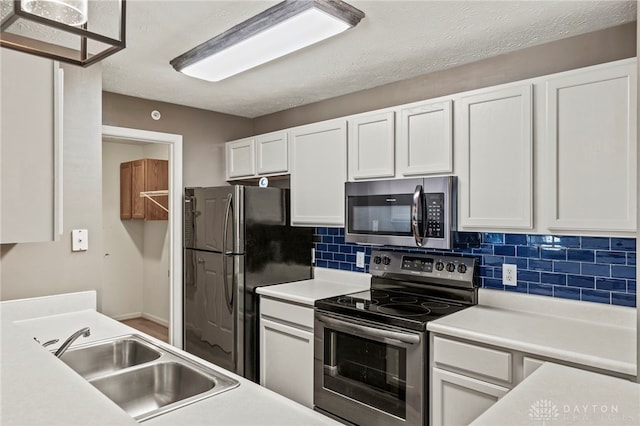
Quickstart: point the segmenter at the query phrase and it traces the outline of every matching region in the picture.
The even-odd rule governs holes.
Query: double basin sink
[[[143,421],[231,389],[239,385],[238,381],[212,369],[208,368],[163,347],[158,346],[138,335],[129,335],[71,348],[59,358],[138,421]]]

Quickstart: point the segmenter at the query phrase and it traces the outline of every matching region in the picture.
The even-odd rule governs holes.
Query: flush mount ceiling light
[[[1,0],[0,17],[0,46],[43,57],[86,67],[103,59],[125,48],[126,0],[102,0],[98,1],[80,0]]]
[[[363,12],[342,1],[330,0],[286,0],[249,19],[206,42],[173,59],[169,62],[176,70],[193,77],[211,81],[219,81],[331,37],[357,25],[364,16]]]

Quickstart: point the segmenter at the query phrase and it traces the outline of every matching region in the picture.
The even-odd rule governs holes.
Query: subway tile
[[[504,257],[498,256],[484,256],[484,265],[487,266],[501,266],[504,262]]]
[[[316,259],[316,266],[319,267],[328,268],[329,266],[327,261],[323,260]]]
[[[567,260],[572,261],[591,262],[595,262],[595,250],[567,249]]]
[[[354,254],[346,254],[345,257],[346,258],[345,261],[349,263],[356,264],[356,255]]]
[[[595,302],[599,303],[610,304],[611,300],[611,293],[606,291],[594,290],[586,289],[582,289],[581,294],[581,300],[586,301]]]
[[[530,235],[529,238],[529,244],[532,246],[541,246],[539,245],[548,246],[552,246],[554,243],[554,237],[550,235]]]
[[[551,273],[542,272],[540,275],[540,282],[545,284],[560,285],[565,286],[567,283],[567,274]]]
[[[332,261],[328,261],[327,263],[329,268],[336,269],[340,269],[339,264],[338,262]]]
[[[557,261],[553,261],[553,272],[563,273],[580,274],[580,262]]]
[[[567,277],[567,286],[586,288],[595,288],[595,278],[586,276],[576,275],[572,275],[568,274]]]
[[[539,248],[538,247],[528,246],[517,246],[516,249],[516,254],[518,257],[539,258],[540,256]]]
[[[339,252],[339,245],[335,244],[330,244],[327,246],[327,250],[330,252]]]
[[[636,265],[637,261],[637,256],[636,252],[628,252],[627,255],[627,265],[634,266],[632,265]]]
[[[611,277],[616,278],[636,279],[636,266],[625,266],[611,265]]]
[[[516,286],[504,286],[505,291],[521,293],[528,293],[528,282],[518,281]]]
[[[483,281],[483,287],[487,288],[496,289],[504,289],[504,286],[501,279],[489,278],[484,278]]]
[[[527,235],[523,234],[505,234],[504,239],[505,244],[514,245],[526,245],[528,244],[528,240]]]
[[[530,270],[541,271],[549,271],[549,272],[553,270],[553,262],[549,260],[531,259],[529,259],[528,264],[528,269]]]
[[[529,294],[532,294],[548,296],[553,296],[553,286],[551,285],[538,284],[534,283],[529,283]]]
[[[333,235],[335,236],[340,235],[340,229],[342,228],[328,228],[327,232],[329,235]]]
[[[342,270],[351,271],[355,269],[354,266],[354,265],[347,263],[342,263],[342,261],[339,265],[339,269]]]
[[[596,253],[596,263],[601,263],[622,264],[626,264],[626,252],[606,251],[600,251],[599,249]]]
[[[350,245],[340,245],[339,249],[341,253],[347,254],[351,254],[352,252],[352,246]]]
[[[636,252],[636,238],[611,238],[611,250],[631,251]]]
[[[495,255],[506,256],[515,256],[515,246],[507,245],[495,245],[494,248],[494,253]]]
[[[526,258],[521,258],[510,256],[505,256],[504,263],[509,264],[515,264],[518,268],[519,269],[528,269],[528,259]]]
[[[343,236],[340,236],[338,235],[333,237],[333,242],[336,244],[345,244],[345,240]]]
[[[329,235],[323,235],[321,238],[321,242],[324,243],[329,244],[333,244],[333,236]]]
[[[610,265],[590,263],[582,263],[581,272],[582,275],[590,276],[594,276],[609,277],[610,275]]]
[[[621,293],[611,292],[611,303],[614,305],[636,307],[636,298],[635,294]]]
[[[327,251],[327,244],[321,243],[317,243],[315,249],[316,247],[316,251]]]
[[[324,227],[320,227],[316,228],[316,234],[319,235],[324,235],[328,234],[328,228]]]
[[[585,249],[589,249],[610,250],[610,239],[605,237],[582,237],[582,241],[581,248]]]
[[[580,300],[581,292],[579,288],[559,286],[554,286],[553,291],[553,296],[559,298],[569,299],[576,300]]]
[[[544,247],[540,249],[540,256],[542,259],[563,260],[567,260],[567,250],[562,248],[548,248]]]
[[[492,278],[493,276],[493,268],[484,266],[479,266],[478,273],[480,277],[488,277]]]
[[[596,277],[596,289],[601,290],[613,291],[617,291],[626,292],[627,284],[626,280],[607,278]]]
[[[636,280],[628,280],[627,283],[627,292],[629,293],[633,293],[635,294],[637,290],[636,289]]]
[[[493,254],[493,250],[494,248],[493,244],[484,244],[483,242],[479,248],[475,248],[471,251],[475,254],[489,254],[489,255]]]
[[[524,271],[519,271],[517,272],[518,278],[518,280],[531,282],[538,283],[540,280],[540,273],[535,271],[523,270]]]
[[[343,262],[346,260],[345,254],[343,253],[334,253],[333,258],[333,260]]]
[[[504,242],[504,234],[500,233],[483,233],[482,236],[482,241],[486,243],[492,243],[503,244]]]
[[[567,248],[581,248],[581,238],[577,236],[554,236],[554,246],[562,247]]]

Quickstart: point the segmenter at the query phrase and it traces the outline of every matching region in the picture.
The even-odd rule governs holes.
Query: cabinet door
[[[549,229],[557,230],[634,231],[636,227],[637,168],[636,139],[637,104],[637,81],[635,63],[624,63],[601,69],[580,71],[556,78],[547,81],[547,134],[549,151],[546,172],[550,177],[550,188],[549,195],[552,200]]]
[[[533,225],[532,216],[532,200],[533,196],[532,181],[532,86],[528,84],[517,86],[479,91],[472,95],[462,97],[456,104],[455,119],[460,131],[456,138],[456,145],[460,144],[461,167],[458,180],[460,211],[460,226],[467,228],[471,227],[531,229]]]
[[[144,159],[145,164],[144,169],[145,174],[144,183],[144,191],[151,191],[168,190],[168,161],[164,160],[150,159]],[[148,199],[144,199],[144,216],[145,220],[168,220],[168,212],[164,210],[152,201]],[[168,196],[154,196],[155,201],[166,208],[168,208]]]
[[[132,164],[131,162],[120,163],[120,219],[131,219],[132,217]]]
[[[361,116],[348,120],[348,168],[349,180],[391,177],[395,174],[394,112],[387,112]]]
[[[57,64],[50,60],[2,48],[0,64],[0,90],[2,94],[0,104],[0,243],[13,243],[53,241],[60,232],[57,215],[61,210],[61,194],[57,192],[61,172],[58,148],[62,141],[58,134],[62,127],[61,116],[57,117],[62,96]]]
[[[469,424],[508,392],[508,389],[492,384],[432,367],[431,426],[438,426],[443,425],[452,426]]]
[[[313,409],[313,352],[314,336],[312,332],[299,329],[266,319],[261,317],[260,322],[260,384],[282,395]]]
[[[132,200],[131,204],[132,208],[132,212],[131,217],[134,219],[145,219],[145,199],[139,196],[140,192],[145,191],[145,164],[144,160],[137,160],[132,162],[131,161],[132,169],[131,190],[132,196]]]
[[[288,144],[287,133],[283,131],[257,136],[255,139],[256,148],[257,174],[259,175],[281,173],[288,173]]]
[[[397,147],[398,151],[398,165],[399,173],[404,176],[411,176],[438,173],[449,173],[453,171],[452,156],[452,103],[450,99],[445,101],[429,102],[400,109],[399,116],[399,138]]]
[[[251,138],[230,142],[225,145],[226,152],[227,180],[235,178],[248,177],[255,176],[256,172],[255,165],[255,144],[253,138]]]
[[[344,186],[347,175],[346,158],[346,120],[335,120],[330,122],[315,124],[294,129],[290,132],[291,152],[291,196],[292,224],[303,226],[344,226]]]

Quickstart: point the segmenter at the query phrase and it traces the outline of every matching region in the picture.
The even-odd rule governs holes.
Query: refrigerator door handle
[[[227,238],[229,219],[230,213],[232,209],[232,203],[233,197],[230,192],[227,196],[227,201],[224,224],[222,240],[223,258],[222,272],[223,276],[223,284],[224,288],[225,302],[230,313],[234,312],[233,311],[233,294],[229,296],[228,282],[227,265],[227,260],[228,256],[232,255],[232,252],[227,252]]]

